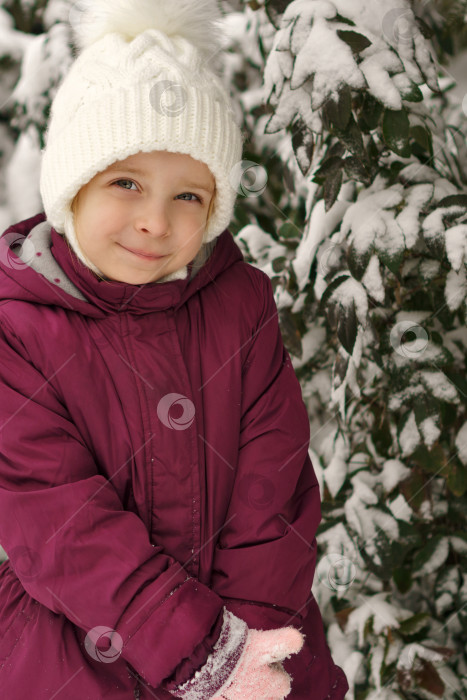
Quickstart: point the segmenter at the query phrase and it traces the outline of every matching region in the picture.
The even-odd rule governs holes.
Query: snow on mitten
[[[265,631],[249,629],[247,643],[237,667],[231,677],[217,693],[213,700],[282,700],[291,692],[291,677],[285,670],[281,662],[292,654],[300,651],[304,643],[304,636],[295,627],[288,627]]]
[[[290,627],[265,631],[249,629],[245,622],[224,608],[224,618],[220,636],[206,662],[188,681],[174,689],[166,687],[169,693],[184,700],[282,700],[290,693],[292,680],[283,667],[281,661],[292,654],[300,651],[304,642],[304,637],[297,629]]]

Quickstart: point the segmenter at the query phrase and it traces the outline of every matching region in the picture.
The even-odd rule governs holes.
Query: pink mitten
[[[291,691],[291,677],[286,672],[281,662],[292,654],[300,651],[304,642],[304,638],[298,630],[292,627],[264,631],[249,629],[247,643],[239,662],[231,677],[217,693],[213,700],[283,700]]]
[[[266,631],[250,629],[244,621],[230,612],[224,607],[222,628],[219,638],[205,664],[184,684],[173,687],[173,682],[164,685],[171,695],[184,700],[282,700],[291,692],[291,679],[280,662],[292,654],[300,651],[304,643],[304,636],[295,627],[288,627]]]

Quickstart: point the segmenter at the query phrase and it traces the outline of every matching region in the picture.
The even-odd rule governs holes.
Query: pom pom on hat
[[[215,0],[79,0],[70,17],[79,53],[53,99],[41,162],[40,189],[46,217],[58,233],[64,233],[72,227],[71,203],[81,187],[114,162],[123,160],[137,152],[166,151],[186,154],[206,164],[215,178],[216,189],[213,207],[203,240],[206,244],[219,235],[230,223],[237,194],[233,173],[241,160],[243,138],[227,93],[219,77],[212,71],[212,58],[217,51],[220,32],[219,13]],[[78,246],[77,238],[70,236],[73,247]]]
[[[170,38],[177,36],[184,37],[200,51],[209,54],[219,47],[218,35],[220,30],[218,23],[220,14],[215,0],[81,0],[75,12],[75,22],[73,22],[73,30],[76,44],[81,50],[88,47],[107,34],[114,32],[123,36],[129,41],[149,29],[156,29]]]

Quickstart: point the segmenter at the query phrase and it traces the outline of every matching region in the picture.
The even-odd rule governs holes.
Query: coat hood
[[[100,279],[80,261],[63,236],[56,231],[47,220],[45,213],[41,213],[7,228],[0,238],[0,303],[10,300],[20,300],[40,304],[58,306],[93,317],[98,318],[110,313],[127,312],[141,314],[177,308],[235,263],[244,259],[240,249],[227,229],[206,246],[207,259],[201,267],[196,268],[193,261],[187,264],[187,278],[176,279],[161,283],[154,282],[143,285],[135,285],[117,281]]]

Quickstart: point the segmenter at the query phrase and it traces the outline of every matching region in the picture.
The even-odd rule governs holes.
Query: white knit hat
[[[210,242],[227,227],[232,217],[237,192],[232,181],[232,170],[241,161],[243,137],[222,82],[211,68],[212,59],[219,50],[219,15],[215,0],[79,0],[80,12],[73,23],[75,42],[80,52],[54,98],[42,155],[40,190],[47,219],[58,233],[64,233],[81,261],[96,272],[100,272],[82,253],[75,234],[71,204],[79,189],[111,164],[136,153],[160,150],[187,154],[208,166],[216,181],[216,191],[213,208],[202,243]]]

